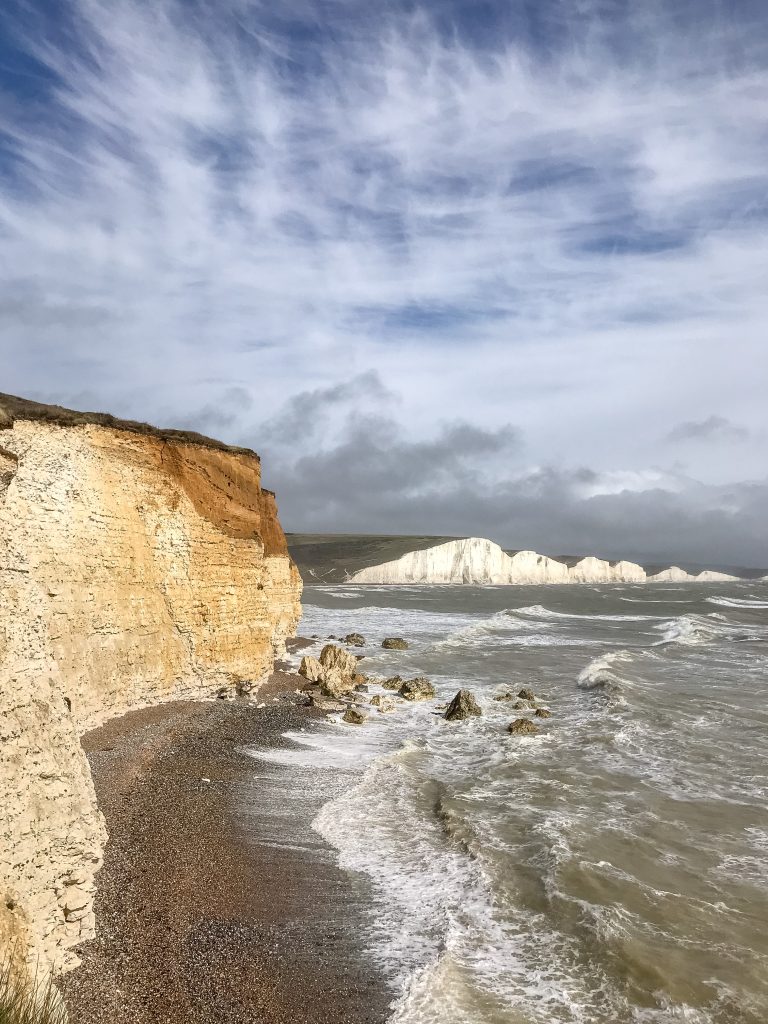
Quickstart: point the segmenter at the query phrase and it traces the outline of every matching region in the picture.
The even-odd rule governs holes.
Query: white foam
[[[708,603],[724,607],[750,609],[768,609],[768,601],[732,598],[720,596],[714,596],[706,599]]]

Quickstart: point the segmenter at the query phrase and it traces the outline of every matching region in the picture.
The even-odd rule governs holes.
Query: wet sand
[[[62,986],[73,1024],[122,1021],[143,1024],[379,1024],[387,1019],[392,992],[362,956],[364,921],[360,911],[368,896],[364,880],[338,869],[331,850],[309,827],[316,806],[293,800],[288,809],[273,806],[291,780],[290,770],[276,766],[263,793],[256,781],[256,763],[243,748],[288,745],[281,733],[308,726],[316,711],[300,706],[294,693],[299,678],[278,671],[253,702],[180,702],[136,711],[89,734],[83,739],[110,837],[96,895],[97,938],[79,947],[83,965],[63,979]],[[282,813],[293,840],[281,846],[274,833]],[[314,783],[322,798],[323,780]]]

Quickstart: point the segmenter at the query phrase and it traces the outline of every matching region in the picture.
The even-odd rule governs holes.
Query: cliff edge
[[[97,414],[80,414],[0,395],[0,878],[0,952],[13,948],[19,957],[64,971],[79,962],[71,947],[93,935],[92,894],[106,836],[79,736],[112,716],[155,702],[214,696],[220,688],[264,680],[299,619],[301,580],[288,554],[272,493],[261,488],[258,456],[190,433],[163,431]]]

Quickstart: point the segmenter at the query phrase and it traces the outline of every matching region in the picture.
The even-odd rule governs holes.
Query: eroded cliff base
[[[363,882],[337,869],[333,853],[309,827],[316,806],[283,797],[291,782],[284,767],[258,766],[243,748],[290,745],[282,734],[302,727],[318,712],[298,706],[293,690],[305,680],[276,674],[260,697],[266,708],[232,702],[176,703],[132,713],[89,734],[84,740],[110,836],[96,899],[98,937],[80,948],[84,963],[61,981],[72,1020],[82,1024],[110,1024],[117,1020],[139,1024],[378,1024],[386,1020],[391,992],[360,956],[363,916],[358,911],[369,899]],[[275,816],[279,819],[284,843],[274,842]],[[254,782],[256,771],[272,780]],[[274,794],[284,794],[275,808]]]

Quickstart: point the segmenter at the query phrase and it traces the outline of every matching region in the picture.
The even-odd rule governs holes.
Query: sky
[[[288,531],[486,535],[509,548],[724,565],[768,565],[768,7],[752,0],[381,0],[4,0],[0,14],[0,391],[202,432],[258,450]]]

